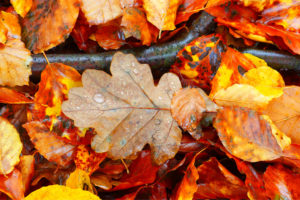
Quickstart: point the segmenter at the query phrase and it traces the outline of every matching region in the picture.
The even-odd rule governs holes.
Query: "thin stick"
[[[131,173],[130,172],[127,165],[126,164],[122,158],[121,161],[124,166],[126,170],[127,174]]]

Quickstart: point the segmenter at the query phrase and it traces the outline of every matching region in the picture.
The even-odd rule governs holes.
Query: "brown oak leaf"
[[[69,91],[69,100],[64,102],[62,106],[62,111],[69,117],[75,121],[75,125],[79,127],[92,127],[96,129],[97,134],[93,139],[91,146],[97,152],[108,152],[108,157],[115,159],[127,158],[141,150],[148,143],[152,150],[152,158],[158,164],[160,164],[173,157],[174,157],[179,148],[182,135],[177,123],[173,119],[170,112],[171,100],[174,93],[182,87],[178,77],[171,73],[164,74],[156,87],[154,84],[150,69],[147,64],[140,64],[133,55],[126,55],[122,53],[116,53],[113,58],[111,66],[112,77],[103,71],[91,70],[87,70],[83,73],[82,78],[83,87],[78,88],[74,88]]]

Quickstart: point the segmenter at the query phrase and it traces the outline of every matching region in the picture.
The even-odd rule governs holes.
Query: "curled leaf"
[[[84,199],[91,200],[100,200],[100,198],[90,192],[79,189],[72,189],[72,188],[60,185],[51,185],[49,186],[43,187],[31,193],[27,196],[26,196],[25,200],[41,200],[39,199],[48,200],[54,200],[52,199],[61,200],[80,200]]]
[[[19,157],[21,153],[23,146],[22,141],[21,143],[20,137],[18,132],[12,124],[4,118],[0,117],[0,169],[0,174],[7,174],[13,171],[15,165],[19,163],[20,160]]]
[[[30,11],[22,21],[23,29],[22,37],[26,43],[26,47],[31,50],[35,53],[39,53],[47,50],[65,41],[75,25],[79,12],[79,6],[80,4],[78,0],[33,0],[32,7]]]
[[[115,159],[126,158],[137,153],[148,143],[152,150],[152,156],[155,162],[160,164],[174,156],[179,148],[181,137],[181,132],[176,123],[172,118],[170,111],[171,101],[173,95],[181,86],[178,77],[170,73],[164,74],[157,86],[154,85],[153,80],[149,66],[144,64],[140,64],[133,55],[125,55],[121,53],[116,53],[113,58],[111,68],[112,77],[103,71],[91,70],[86,70],[83,74],[82,78],[83,88],[72,88],[69,93],[69,100],[63,103],[62,109],[64,113],[75,121],[75,125],[81,127],[91,127],[95,128],[97,135],[93,138],[92,147],[96,152],[108,152],[108,157]]]
[[[214,122],[214,127],[217,129],[221,142],[230,153],[237,157],[250,162],[264,161],[277,159],[283,155],[283,150],[291,144],[291,140],[285,135],[277,129],[275,125],[267,117],[261,116],[255,111],[250,109],[237,107],[226,107],[219,111]]]

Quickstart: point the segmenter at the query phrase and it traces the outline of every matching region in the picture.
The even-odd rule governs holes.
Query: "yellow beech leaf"
[[[13,125],[8,121],[4,118],[0,117],[0,173],[3,174],[7,174],[11,172],[14,168],[15,165],[19,163],[20,159],[19,157],[21,153],[23,146],[20,139],[19,134]]]
[[[279,129],[292,139],[292,143],[299,144],[300,146],[300,122],[299,124],[300,116],[300,87],[296,86],[292,86],[290,87],[285,87],[283,90],[283,95],[277,98],[275,98],[271,101],[263,112],[265,114],[269,116],[270,118]]]
[[[80,188],[78,189],[86,190],[92,192],[93,192],[93,186],[91,184],[90,178],[88,173],[87,172],[80,169],[76,169],[75,171],[71,173],[69,177],[66,181],[66,186],[75,189]]]
[[[20,16],[25,17],[28,12],[31,8],[32,4],[32,0],[10,0],[11,3],[15,10]]]
[[[121,16],[123,12],[121,8],[120,1],[121,0],[82,0],[81,9],[85,15],[86,18],[89,23],[89,24],[94,25],[102,24],[117,18]]]
[[[5,27],[3,23],[2,24],[0,20],[0,44],[5,44],[7,40],[7,31],[8,31],[6,27]]]
[[[244,57],[245,56],[250,60],[251,60],[253,64],[257,67],[259,67],[268,66],[266,62],[264,62],[266,61],[253,55],[249,53],[244,53]]]
[[[175,27],[175,22],[177,10],[182,0],[144,0],[143,2],[143,6],[146,12],[147,17],[148,21],[152,23],[154,25],[160,30],[173,30],[177,27]]]
[[[268,117],[259,115],[259,113],[253,110],[247,108],[235,107],[225,107],[218,112],[216,118],[214,122],[214,126],[218,132],[221,141],[225,148],[233,155],[237,157],[246,161],[253,162],[273,160],[279,158],[283,155],[283,150],[291,144],[291,139],[279,130],[276,127]]]
[[[235,85],[229,87],[226,89],[222,89],[217,92],[212,98],[212,99],[217,105],[222,106],[237,106],[250,108],[254,110],[258,110],[267,106],[268,102],[273,98],[264,95],[259,92],[256,88],[250,85],[242,84],[233,84]]]
[[[25,199],[26,200],[100,200],[100,198],[90,192],[79,189],[73,189],[69,187],[60,185],[52,185],[44,187],[43,187],[29,194]]]

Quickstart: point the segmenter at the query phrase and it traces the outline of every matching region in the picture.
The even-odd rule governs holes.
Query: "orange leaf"
[[[199,175],[197,192],[195,193],[194,198],[199,199],[216,199],[220,198],[237,199],[247,199],[247,190],[244,184],[240,179],[235,176],[221,164],[218,161],[214,156],[197,168],[198,173]]]
[[[31,50],[35,53],[39,53],[47,50],[52,48],[65,41],[65,40],[71,32],[76,22],[79,12],[79,7],[80,5],[79,0],[33,0],[32,7],[30,11],[22,21],[23,29],[22,37],[26,43],[26,47]]]
[[[173,30],[177,27],[175,27],[175,22],[177,9],[179,6],[182,0],[145,0],[142,2],[144,2],[143,6],[146,12],[147,18],[147,20],[157,27],[160,30]]]
[[[25,17],[28,12],[31,8],[32,4],[32,0],[10,0],[11,3],[15,10],[21,17]]]
[[[224,52],[227,51],[220,39],[220,35],[212,34],[206,36],[202,36],[194,40],[177,53],[177,59],[176,63],[172,66],[171,71],[181,76],[182,82],[187,82],[188,85],[194,85],[206,90],[209,90],[211,86],[211,80],[219,66]]]
[[[178,8],[176,19],[175,25],[188,20],[191,15],[198,12],[204,8],[208,1],[209,0],[183,0],[179,7]]]
[[[94,150],[93,150],[87,146],[81,145],[77,146],[77,147],[74,159],[75,164],[77,169],[81,169],[87,172],[91,175],[91,174],[99,168],[99,164],[106,158],[106,153],[95,153]]]
[[[142,10],[143,9],[137,8],[127,8],[123,10],[123,15],[121,23],[122,29],[124,33],[126,38],[128,38],[132,36],[136,38],[137,39],[141,40],[143,45],[150,45],[152,41],[151,29],[149,28],[147,20],[145,15]]]
[[[0,191],[4,193],[12,199],[17,200],[23,200],[24,198],[24,190],[22,182],[22,175],[19,170],[15,169],[9,174],[5,175],[0,175]]]
[[[300,116],[300,101],[299,103],[300,95],[300,87],[295,86],[291,86],[289,87],[285,87],[283,90],[283,95],[279,97],[274,99],[269,103],[267,107],[263,112],[264,114],[268,115],[277,127],[288,136],[291,137],[292,143],[299,144],[300,144],[300,126],[299,122]]]
[[[75,150],[74,146],[66,143],[60,138],[51,132],[50,132],[48,128],[40,122],[33,121],[25,124],[22,126],[26,129],[31,140],[40,154],[50,161],[53,161],[62,166],[65,166],[69,164],[73,159],[73,155]]]
[[[3,87],[0,87],[0,103],[13,104],[25,104],[32,103],[34,102],[23,95],[23,94],[11,89]]]
[[[95,0],[82,0],[81,9],[85,15],[85,18],[86,16],[88,22],[92,25],[97,25],[101,24],[106,23],[119,17],[122,15],[122,11],[120,3],[120,0],[107,0],[103,1]]]
[[[265,161],[277,159],[283,155],[283,151],[286,147],[290,145],[291,141],[288,137],[278,130],[274,124],[272,124],[271,120],[264,116],[260,116],[256,111],[245,108],[235,107],[224,107],[224,109],[220,110],[217,114],[216,118],[214,122],[214,126],[217,130],[219,136],[222,143],[229,152],[235,156],[249,162]]]
[[[88,191],[93,193],[93,187],[91,183],[89,175],[87,172],[80,169],[76,169],[75,171],[71,173],[69,177],[66,181],[66,186],[74,189],[78,189],[77,188]]]
[[[33,155],[22,155],[20,159],[20,164],[19,164],[22,175],[22,179],[23,187],[26,193],[28,190],[31,184],[32,178],[34,174],[34,169],[35,159]]]
[[[299,187],[300,181],[300,174],[293,171],[280,165],[276,165],[274,166],[269,166],[264,174],[263,179],[265,183],[266,193],[267,196],[271,199],[299,199],[300,197]]]
[[[222,60],[219,68],[211,83],[212,84],[212,88],[210,93],[210,97],[213,97],[216,93],[218,91],[222,89],[225,89],[230,86],[241,81],[242,77],[243,74],[247,71],[256,67],[251,60],[241,53],[231,48],[228,48],[228,49],[222,58]]]

